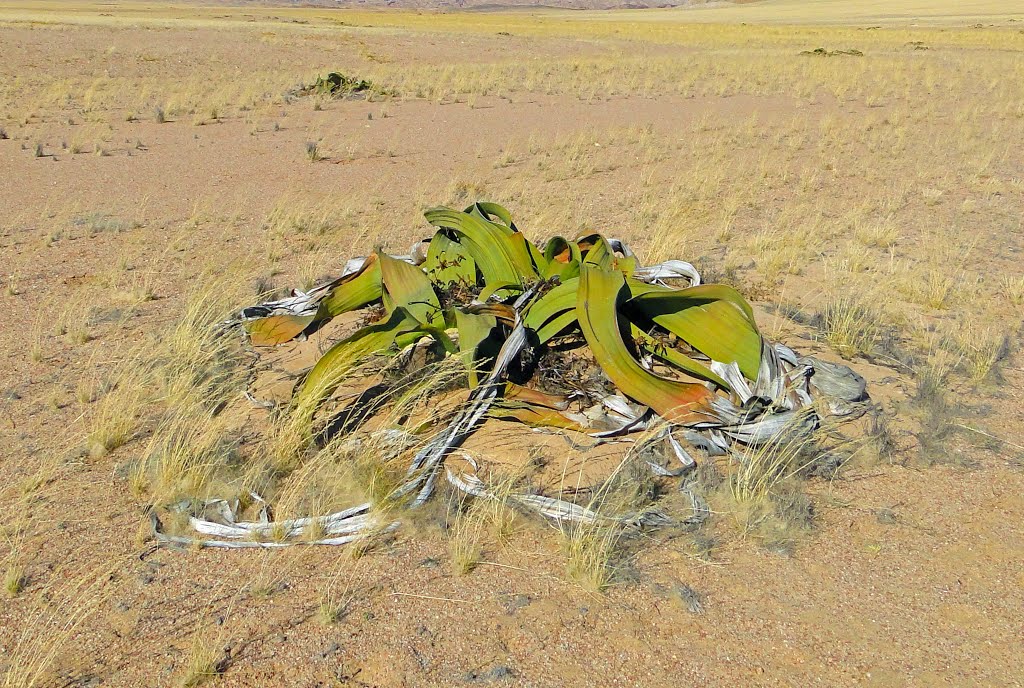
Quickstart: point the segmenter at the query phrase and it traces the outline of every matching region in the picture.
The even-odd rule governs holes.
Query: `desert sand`
[[[449,12],[141,3],[0,2],[0,274],[6,327],[0,330],[0,550],[6,579],[0,615],[0,670],[5,686],[317,686],[1020,685],[1024,596],[1024,378],[1019,355],[1024,307],[1024,14],[1009,2],[769,2],[660,10]],[[698,530],[654,530],[617,539],[597,563],[608,576],[596,587],[572,575],[564,531],[536,517],[517,515],[504,531],[475,533],[467,566],[458,505],[446,497],[391,536],[362,547],[227,551],[158,546],[146,510],[180,493],[203,461],[226,461],[221,439],[252,452],[271,423],[267,412],[239,402],[238,376],[227,375],[231,412],[212,417],[198,401],[216,365],[242,365],[203,354],[203,328],[272,293],[309,288],[378,246],[397,253],[431,232],[421,213],[440,203],[460,208],[480,199],[501,202],[531,239],[599,231],[628,240],[647,262],[680,257],[750,298],[765,336],[855,369],[868,380],[873,409],[848,429],[851,450],[786,482],[793,501],[765,521],[708,487],[713,518]],[[466,447],[484,459],[515,468],[535,459],[523,427],[490,420]],[[173,424],[197,430],[203,456],[175,474],[147,472]],[[330,70],[371,81],[372,90],[339,98],[301,94],[303,87]],[[560,436],[538,441],[554,476],[574,471]],[[345,320],[305,345],[322,347],[352,324]],[[286,361],[299,348],[270,353]]]

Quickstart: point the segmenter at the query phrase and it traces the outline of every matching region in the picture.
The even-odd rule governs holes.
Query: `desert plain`
[[[0,610],[0,672],[4,686],[317,686],[1020,685],[1024,655],[1024,373],[1019,352],[1024,329],[1024,9],[997,0],[856,2],[786,0],[643,10],[496,9],[457,11],[58,0],[0,3],[0,423],[0,551],[4,580]],[[431,233],[422,211],[437,204],[463,208],[479,199],[504,204],[530,240],[599,232],[627,240],[645,262],[684,258],[710,281],[733,285],[752,302],[765,337],[852,367],[867,380],[872,407],[848,428],[842,450],[787,474],[752,506],[727,490],[729,466],[702,468],[713,515],[697,529],[656,529],[592,541],[533,515],[475,510],[442,493],[426,514],[363,546],[225,550],[161,545],[153,540],[149,510],[190,494],[254,487],[242,463],[261,453],[274,419],[239,395],[251,382],[249,352],[211,332],[239,308],[329,280],[349,259],[381,247],[396,254]],[[374,487],[367,471],[323,462],[279,467],[259,485],[282,512],[334,508]],[[489,420],[466,448],[520,476],[541,462],[562,478],[587,472],[564,439]],[[307,88],[331,71],[368,82],[368,88],[336,96]]]

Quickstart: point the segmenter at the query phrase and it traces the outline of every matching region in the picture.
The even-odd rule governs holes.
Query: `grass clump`
[[[7,567],[4,574],[3,583],[4,589],[8,596],[12,598],[17,596],[24,590],[28,583],[28,578],[25,574],[23,567],[16,563],[12,562]]]
[[[214,679],[222,673],[226,667],[226,658],[217,639],[206,637],[196,631],[187,650],[185,664],[179,684],[182,688],[193,688]]]
[[[1010,338],[994,327],[983,327],[971,320],[967,320],[953,332],[951,344],[953,349],[959,354],[961,365],[971,381],[976,384],[994,379],[998,381],[1001,377],[999,371],[999,363],[1008,356],[1010,349]]]
[[[566,560],[565,569],[568,578],[590,592],[601,593],[613,582],[615,571],[615,560],[618,544],[622,535],[622,528],[616,524],[610,523],[578,521],[561,526],[561,542],[563,554]]]
[[[1018,306],[1024,305],[1024,276],[1017,277],[1013,276],[1004,276],[1001,281],[1000,287],[1006,299],[1012,304]]]
[[[319,623],[324,626],[329,626],[337,624],[345,618],[351,610],[355,597],[351,584],[347,582],[345,587],[339,590],[337,584],[341,577],[335,572],[328,585],[321,594],[319,603],[317,608],[316,617]]]
[[[868,415],[866,431],[867,438],[876,458],[880,461],[887,463],[893,463],[899,450],[899,446],[894,432],[891,426],[890,417],[881,408],[876,408]]]
[[[320,150],[319,143],[315,141],[307,141],[305,144],[305,152],[307,159],[311,162],[316,162],[322,159],[322,154]]]
[[[148,376],[144,368],[134,369],[129,365],[124,370],[112,384],[110,388],[100,399],[90,421],[90,429],[86,439],[88,453],[91,458],[97,459],[126,444],[133,436],[138,426],[140,414],[147,402]],[[87,390],[83,387],[79,392],[79,400],[86,398]]]
[[[921,461],[927,465],[959,463],[959,455],[951,446],[951,441],[956,430],[955,421],[955,409],[950,404],[946,394],[946,381],[959,362],[953,356],[943,349],[937,349],[916,372],[915,388],[913,403],[917,412],[919,427],[915,435],[918,441],[918,451]]]
[[[230,463],[234,448],[224,439],[222,424],[215,420],[206,422],[186,416],[174,416],[154,433],[144,458],[136,467],[131,477],[132,489],[138,494],[148,493],[154,504],[168,504],[182,497],[188,497],[208,493],[213,479],[218,473],[218,469]]]
[[[457,575],[465,575],[473,571],[483,558],[483,537],[485,526],[485,521],[479,502],[473,501],[469,507],[459,513],[450,531],[449,549],[451,558],[452,568]]]
[[[853,297],[843,296],[828,301],[821,313],[820,325],[825,341],[845,358],[869,354],[873,351],[879,336],[879,314],[863,302]]]
[[[855,234],[858,241],[865,247],[872,248],[890,249],[895,246],[899,238],[899,228],[890,216],[880,221],[863,223],[856,227]]]
[[[5,688],[29,688],[60,683],[53,674],[54,666],[62,653],[79,631],[96,613],[109,598],[112,591],[110,586],[111,576],[116,566],[124,566],[123,562],[112,563],[106,559],[100,565],[79,569],[66,569],[45,586],[43,594],[48,604],[37,606],[21,620],[17,629],[12,629],[11,640],[0,668],[0,684]],[[23,577],[18,585],[25,583]]]
[[[791,426],[774,440],[758,445],[749,445],[737,456],[730,472],[719,491],[719,498],[725,497],[726,505],[722,510],[731,513],[743,536],[753,536],[767,548],[780,553],[788,554],[799,537],[813,525],[814,515],[813,505],[798,483],[798,476],[813,463],[820,453],[813,433],[803,424],[806,419],[797,418]]]

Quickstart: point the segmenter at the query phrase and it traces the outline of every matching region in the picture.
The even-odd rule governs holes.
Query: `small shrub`
[[[320,161],[321,155],[318,142],[312,141],[307,141],[305,144],[305,150],[307,158],[312,162]]]
[[[23,591],[27,584],[28,580],[24,573],[24,570],[19,566],[15,564],[9,564],[5,572],[4,579],[4,588],[7,594],[11,597],[15,597]]]
[[[876,457],[881,461],[890,463],[894,462],[898,449],[898,445],[888,417],[880,408],[876,408],[868,417],[866,432]]]
[[[331,72],[325,77],[320,77],[306,90],[312,93],[334,97],[339,97],[355,93],[361,93],[373,89],[373,84],[367,80],[350,77],[338,72]]]

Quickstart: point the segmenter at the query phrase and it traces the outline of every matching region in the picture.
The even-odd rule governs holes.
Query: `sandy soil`
[[[233,686],[620,685],[1021,685],[1024,594],[1024,497],[1020,304],[1011,297],[1021,271],[1024,156],[1019,62],[1024,40],[1013,17],[989,15],[993,33],[981,40],[956,16],[944,30],[918,34],[902,25],[866,38],[860,29],[765,29],[756,51],[780,62],[792,85],[744,69],[744,38],[637,40],[632,18],[614,34],[566,35],[556,19],[523,20],[506,38],[489,23],[424,30],[414,18],[369,20],[267,10],[250,22],[245,11],[67,7],[27,20],[24,6],[0,11],[0,127],[0,269],[7,326],[0,331],[0,465],[5,473],[0,552],[26,583],[0,606],[0,669],[9,685],[178,685],[198,644],[218,657],[216,683]],[[145,452],[153,422],[141,421],[132,441],[99,458],[82,453],[106,380],[128,349],[174,327],[192,291],[213,272],[232,276],[236,307],[256,300],[254,282],[283,289],[335,273],[345,260],[381,244],[398,252],[429,231],[420,212],[437,203],[463,204],[480,196],[502,201],[534,238],[597,227],[655,255],[667,235],[653,233],[658,220],[678,230],[683,257],[738,282],[756,304],[764,331],[803,351],[841,360],[816,328],[773,314],[780,303],[810,313],[851,284],[884,306],[890,353],[853,358],[894,429],[898,449],[890,461],[862,455],[831,477],[806,480],[816,519],[791,548],[769,549],[721,513],[699,533],[653,532],[625,543],[612,587],[592,594],[566,578],[557,529],[523,517],[508,544],[485,543],[483,563],[466,576],[452,572],[446,532],[429,516],[358,558],[331,548],[231,552],[161,548],[147,540],[143,501],[130,492],[124,468]],[[912,403],[922,370],[966,327],[1007,339],[995,372],[972,380],[963,351],[940,381],[955,426],[932,457],[918,439],[929,413]],[[570,64],[701,64],[719,59],[723,76],[684,92],[643,85],[645,70],[599,77],[598,96],[585,96]],[[392,98],[317,101],[285,95],[289,88],[333,67],[404,85]],[[807,68],[796,48],[876,46],[879,57]],[[518,456],[527,433],[492,422],[495,430],[474,438],[473,451]],[[884,248],[852,239],[862,228],[852,210],[898,225],[898,238]],[[948,297],[935,307],[910,287],[937,279],[933,266],[956,275]],[[325,593],[351,599],[343,618],[327,626],[316,618]],[[418,68],[448,89],[417,97],[400,75]],[[803,247],[778,269],[775,226]],[[702,609],[694,612],[675,591],[683,583],[699,593]],[[878,89],[837,96],[828,85],[843,82]],[[529,83],[501,70],[509,63],[530,66]],[[258,73],[251,92],[228,85]],[[308,159],[309,141],[318,141],[323,160]]]

